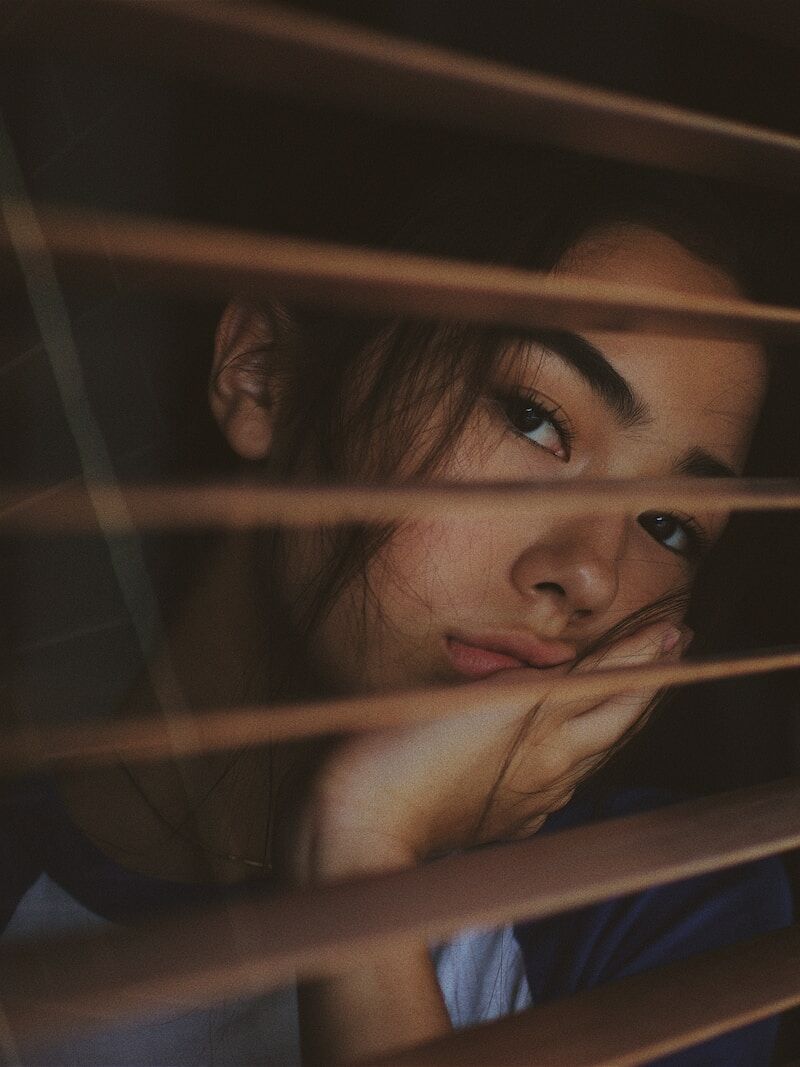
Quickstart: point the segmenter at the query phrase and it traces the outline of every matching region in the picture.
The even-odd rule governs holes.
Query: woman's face
[[[527,515],[412,523],[402,526],[370,563],[368,599],[354,585],[342,594],[314,634],[314,655],[326,678],[334,688],[358,692],[471,680],[504,668],[533,665],[542,668],[568,663],[629,614],[690,584],[703,555],[720,534],[726,516],[707,513],[561,517],[536,513],[535,504]],[[740,473],[765,388],[765,359],[758,344],[617,333],[559,334],[549,347],[533,344],[508,353],[451,454],[441,476],[464,481],[599,478],[633,478]],[[733,280],[664,235],[641,227],[621,226],[585,236],[570,251],[558,269],[590,279],[727,297],[739,295]]]

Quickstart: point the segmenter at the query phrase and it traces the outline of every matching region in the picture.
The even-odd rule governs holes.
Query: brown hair
[[[374,319],[294,308],[289,315],[271,313],[275,332],[273,360],[282,382],[281,417],[276,429],[274,453],[250,476],[285,482],[412,481],[434,478],[501,358],[512,346],[540,339],[540,334],[463,323]],[[524,181],[508,169],[483,174],[483,181],[449,180],[433,192],[424,209],[397,231],[392,244],[402,249],[514,264],[537,270],[552,270],[584,233],[622,223],[644,225],[667,234],[699,256],[734,277],[745,294],[752,290],[744,241],[736,240],[727,210],[699,184],[659,180],[613,181],[555,167],[553,173]],[[301,612],[280,602],[280,575],[286,563],[286,535],[278,530],[261,533],[259,553],[261,593],[269,637],[263,654],[270,694],[294,695],[322,685],[309,674],[308,646],[316,626],[344,586],[359,576],[369,597],[366,577],[369,560],[392,533],[392,527],[351,526],[320,530],[326,563],[310,580]],[[682,590],[614,628],[608,639],[685,604],[689,590]],[[444,401],[448,417],[433,436],[430,431],[430,415]],[[425,441],[412,469],[407,463],[409,442]],[[303,665],[299,674],[289,669],[292,662]]]
[[[413,481],[434,478],[458,438],[501,357],[514,346],[542,338],[536,333],[456,322],[376,319],[296,307],[290,309],[266,308],[274,330],[269,357],[281,383],[280,414],[269,459],[251,468],[250,478],[287,482]],[[751,215],[743,215],[718,192],[690,180],[622,176],[606,165],[566,169],[559,163],[533,178],[495,160],[466,177],[449,175],[387,242],[394,248],[485,262],[499,262],[542,271],[554,270],[582,235],[621,224],[637,224],[662,232],[733,278],[746,297],[765,292],[760,233]],[[373,596],[368,580],[369,561],[391,536],[394,527],[352,525],[320,529],[323,565],[307,581],[305,595],[291,605],[284,602],[280,588],[291,534],[270,528],[257,534],[258,600],[263,613],[264,646],[253,651],[255,699],[325,695],[325,682],[312,671],[314,632],[342,590],[356,580],[365,598]],[[717,632],[731,584],[719,581],[719,565],[697,583],[689,618],[702,646],[704,633]],[[684,612],[692,591],[685,587],[621,621],[594,646],[608,644],[648,622]],[[718,553],[727,575],[747,548],[734,522]],[[527,732],[527,718],[497,775],[498,786]],[[430,414],[443,403],[448,416],[432,435]],[[421,443],[413,467],[408,464],[409,442]],[[492,806],[491,792],[475,833]]]

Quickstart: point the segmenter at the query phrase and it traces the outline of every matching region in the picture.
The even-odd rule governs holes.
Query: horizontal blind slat
[[[580,84],[271,5],[194,3],[141,0],[86,0],[66,5],[60,0],[38,0],[0,34],[0,44],[9,47],[58,41],[59,49],[72,48],[97,56],[151,61],[163,69],[256,89],[272,89],[317,102],[321,101],[528,142],[541,141],[605,157],[794,190],[800,180],[800,139],[776,132]]]
[[[4,976],[3,1009],[15,1039],[21,1041],[84,1029],[109,1027],[115,1019],[174,1012],[228,998],[263,991],[304,978],[320,977],[362,964],[369,954],[393,949],[411,937],[432,943],[469,926],[492,926],[526,918],[540,918],[651,886],[731,866],[800,845],[800,779],[787,780],[570,829],[524,841],[449,856],[415,869],[278,896],[272,900],[241,899],[139,928],[0,948],[0,967]]]
[[[287,486],[263,485],[148,486],[130,484],[113,487],[92,484],[91,501],[85,488],[72,482],[43,491],[0,486],[0,528],[46,532],[96,532],[100,512],[105,529],[126,533],[132,529],[191,530],[199,528],[250,529],[271,525],[328,526],[344,523],[441,518],[486,519],[553,515],[563,517],[673,509],[710,511],[759,511],[790,510],[800,508],[800,478],[773,479],[676,477],[657,479],[570,479],[495,483],[438,483],[372,486],[355,484]],[[120,494],[126,506],[122,512],[116,502]]]
[[[602,986],[567,999],[537,1007],[482,1026],[471,1028],[409,1051],[368,1061],[371,1067],[475,1067],[506,1067],[510,1064],[528,1063],[543,1067],[635,1067],[800,1004],[800,927],[795,926],[745,943],[710,952]]]
[[[154,218],[65,209],[39,204],[37,218],[52,255],[69,270],[107,269],[109,257],[128,284],[143,285],[161,291],[229,297],[235,293],[261,298],[275,295],[367,314],[391,314],[499,324],[522,330],[566,327],[736,339],[800,334],[800,308],[764,305],[751,301],[616,284],[572,276],[355,247]],[[4,209],[17,252],[32,257],[43,254],[38,235],[26,229],[24,213],[9,201]],[[0,233],[0,241],[11,243],[9,234]]]
[[[31,770],[58,761],[89,765],[109,763],[123,756],[129,760],[151,760],[342,732],[366,732],[479,713],[490,715],[496,710],[523,714],[548,696],[566,702],[592,697],[599,701],[613,695],[800,668],[800,647],[783,651],[584,672],[577,670],[559,677],[517,668],[469,685],[447,686],[274,706],[235,707],[170,715],[168,721],[152,718],[55,726],[22,727],[0,733],[0,772]]]

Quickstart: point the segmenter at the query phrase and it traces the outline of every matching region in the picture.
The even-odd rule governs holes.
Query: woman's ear
[[[275,394],[274,369],[276,343],[276,320],[267,312],[258,310],[236,299],[226,307],[217,329],[213,364],[209,386],[209,400],[212,413],[230,446],[242,458],[252,460],[264,459],[271,450],[274,421]]]

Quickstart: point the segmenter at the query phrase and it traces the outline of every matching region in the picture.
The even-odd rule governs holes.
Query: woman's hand
[[[302,882],[313,882],[412,865],[432,853],[531,833],[571,798],[577,784],[595,769],[620,740],[640,725],[655,693],[621,694],[599,701],[595,698],[565,699],[556,692],[534,706],[520,702],[504,711],[483,711],[414,727],[396,728],[347,738],[335,746],[316,775],[292,847],[293,876]],[[574,671],[639,666],[680,657],[684,642],[680,630],[662,623],[648,627],[580,663]],[[470,685],[484,687],[490,695],[493,677]],[[538,676],[536,668],[514,668]]]
[[[595,700],[565,700],[554,693],[533,707],[523,702],[500,712],[491,698],[492,709],[411,728],[398,728],[344,739],[328,755],[315,778],[289,852],[293,877],[304,885],[411,866],[433,852],[530,832],[570,798],[577,783],[595,768],[618,741],[640,724],[655,694],[648,692]],[[433,1039],[450,1031],[448,1016],[425,945],[410,943],[366,962],[356,971],[300,988],[299,1001],[304,1061],[310,1064],[346,1062]],[[600,657],[589,657],[574,670],[642,665],[681,655],[681,632],[663,624],[649,627],[611,647]],[[492,678],[471,684],[491,693]]]

